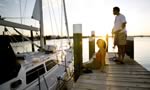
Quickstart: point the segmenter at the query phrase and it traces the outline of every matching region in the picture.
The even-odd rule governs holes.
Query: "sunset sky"
[[[114,21],[114,17],[115,17],[112,12],[112,7],[116,6],[120,7],[121,11],[121,13],[125,15],[126,16],[127,24],[127,29],[128,35],[150,35],[150,0],[66,0],[66,4],[68,20],[70,35],[74,34],[73,33],[73,24],[80,24],[84,25],[82,31],[83,35],[90,35],[91,31],[93,30],[95,31],[97,36],[102,35],[106,35],[107,32],[110,36],[113,25]],[[7,20],[15,22],[24,23],[28,25],[38,26],[38,22],[34,20],[30,19],[33,9],[35,2],[35,0],[0,0],[0,15],[3,17],[8,17],[7,19]],[[47,35],[66,35],[66,30],[61,31],[61,27],[65,28],[64,24],[64,20],[62,27],[61,25],[61,1],[63,0],[43,0],[44,21],[44,34]],[[24,17],[28,17],[26,19],[22,19],[22,21],[19,19],[10,19],[9,17],[20,17],[20,16]],[[21,31],[25,34],[29,34],[29,33],[25,31]],[[1,25],[1,30],[2,32],[3,28]],[[21,6],[21,11],[20,8],[20,4]]]

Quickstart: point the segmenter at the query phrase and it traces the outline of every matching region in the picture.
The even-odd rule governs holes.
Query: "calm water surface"
[[[137,62],[143,66],[148,70],[150,71],[150,37],[138,37],[134,38],[134,54],[135,58],[134,58]]]
[[[137,37],[135,38],[134,39],[134,59],[148,70],[150,71],[150,47],[149,49],[150,43],[150,37]],[[15,52],[15,53],[20,52],[30,52],[31,50],[31,46],[30,42],[22,42],[18,43],[13,43],[12,45]],[[68,47],[68,46],[67,42],[69,42],[65,39],[61,39],[63,40],[48,40],[46,41],[48,45],[56,45],[58,50],[63,49]],[[88,42],[89,44],[89,39],[83,39],[83,62],[85,62],[89,60],[89,47]],[[117,50],[116,48],[115,50],[112,48],[113,44],[113,39],[111,38],[109,38],[109,46],[108,48],[109,52],[116,52]],[[97,52],[98,48],[95,44],[95,52],[96,50]],[[39,45],[39,41],[35,41],[35,43]],[[35,50],[39,49],[35,47]]]

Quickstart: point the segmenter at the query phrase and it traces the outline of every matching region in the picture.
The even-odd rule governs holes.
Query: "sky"
[[[127,22],[127,29],[128,35],[150,35],[150,0],[65,0],[66,2],[66,6],[68,22],[70,35],[72,36],[73,34],[73,24],[82,24],[82,34],[87,36],[91,35],[91,31],[95,31],[96,35],[96,36],[105,35],[108,33],[110,36],[113,25],[115,16],[113,15],[112,10],[113,7],[116,6],[120,7],[120,13],[124,14],[126,18]],[[39,27],[39,25],[38,21],[31,19],[32,14],[34,5],[35,4],[35,0],[0,0],[0,15],[7,18],[6,20],[25,24],[34,26]],[[47,35],[66,35],[66,33],[64,21],[64,15],[62,11],[61,0],[43,0],[44,30],[44,34]],[[9,18],[12,17],[21,17],[19,16],[26,17],[28,18],[23,18],[22,20],[14,18],[15,19]],[[24,30],[21,32],[28,35],[29,33]],[[1,31],[0,32],[1,34],[4,26],[0,26]],[[14,33],[10,27],[10,33]]]

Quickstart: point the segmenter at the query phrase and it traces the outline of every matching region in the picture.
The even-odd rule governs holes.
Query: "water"
[[[134,38],[134,54],[135,58],[134,58],[137,62],[143,66],[148,70],[150,71],[150,57],[149,52],[150,54],[150,47],[149,49],[150,43],[150,37],[138,37]]]
[[[32,51],[31,47],[31,43],[28,41],[24,41],[26,42],[12,43],[11,44],[12,46],[15,53],[21,52],[19,53],[26,52],[31,52]],[[48,45],[55,45],[56,46],[58,50],[64,49],[68,47],[68,43],[67,45],[68,41],[65,39],[60,39],[62,40],[55,39],[57,40],[47,40],[46,43]],[[38,41],[34,41],[35,44],[40,45],[40,42]],[[38,49],[35,45],[34,47],[36,52]]]
[[[149,49],[150,43],[150,37],[138,37],[134,38],[134,59],[148,70],[150,71],[150,57],[149,52],[150,54],[150,47]],[[13,43],[12,45],[15,52],[15,53],[20,52],[20,53],[23,52],[30,52],[31,50],[31,46],[30,42],[26,41],[27,42]],[[66,39],[62,39],[60,40],[48,40],[46,41],[48,45],[56,45],[58,50],[63,49],[64,49],[68,47],[68,43],[67,45],[68,41]],[[83,62],[85,62],[89,60],[89,44],[88,46],[89,39],[85,38],[87,39],[83,39],[83,45],[82,43],[83,47],[82,45],[83,49]],[[113,44],[113,39],[111,38],[109,38],[109,44],[108,51],[111,52],[117,52],[117,49],[114,49],[112,48]],[[98,48],[95,43],[95,51],[98,51]],[[35,43],[39,45],[40,43],[39,41],[35,41]],[[35,50],[39,49],[35,47]]]

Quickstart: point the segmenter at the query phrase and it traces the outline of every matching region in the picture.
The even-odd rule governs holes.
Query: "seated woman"
[[[97,53],[96,54],[96,58],[92,60],[90,60],[90,61],[83,64],[83,65],[85,68],[96,69],[100,69],[103,73],[104,71],[105,67],[104,69],[105,64],[105,60],[106,50],[107,47],[105,41],[101,39],[98,39],[97,41],[97,45],[99,49]]]
[[[101,39],[98,39],[97,41],[97,45],[99,49],[97,53],[96,54],[96,60],[100,65],[100,69],[103,73],[104,71],[105,67],[104,69],[105,63],[106,49],[107,47],[105,41]]]

